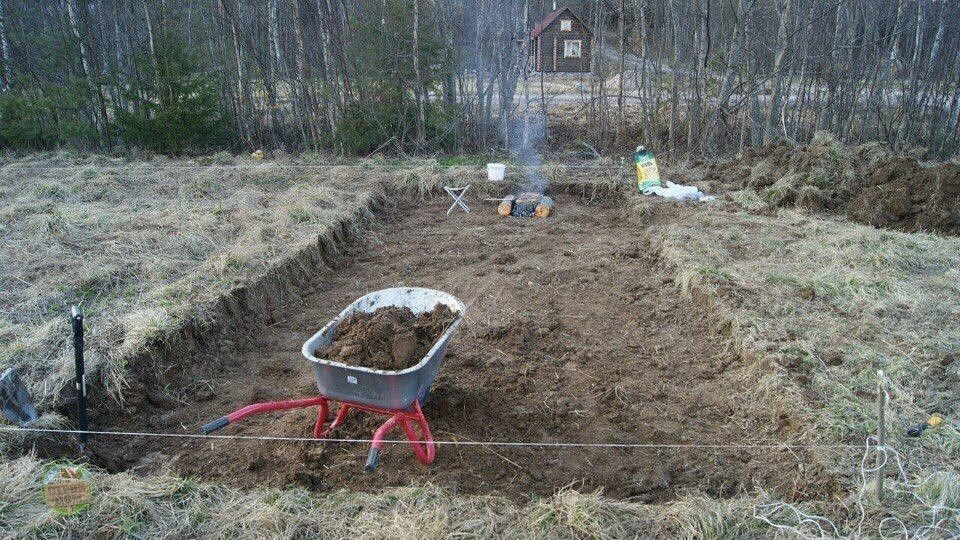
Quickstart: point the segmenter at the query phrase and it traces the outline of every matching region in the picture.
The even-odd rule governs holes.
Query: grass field
[[[875,467],[873,457],[863,464],[861,452],[823,453],[819,456],[845,483],[851,495],[836,508],[825,500],[822,509],[846,521],[842,533],[879,531],[859,524],[861,517],[877,528],[887,513],[906,522],[910,531],[944,520],[946,530],[958,532],[960,435],[954,426],[912,438],[905,435],[906,427],[922,421],[935,411],[953,418],[960,379],[957,270],[960,266],[960,240],[927,234],[888,231],[790,211],[758,216],[735,206],[722,211],[694,212],[652,234],[652,243],[666,262],[676,269],[677,283],[688,290],[709,295],[729,318],[733,340],[745,355],[759,356],[773,368],[760,376],[757,390],[803,413],[803,439],[815,444],[863,442],[878,432],[877,391],[880,380],[886,386],[888,443],[902,459],[903,471],[890,459],[887,499],[880,505],[859,471]],[[856,505],[868,501],[864,512]],[[871,485],[876,475],[865,475]]]
[[[876,431],[877,368],[885,373],[889,443],[903,462],[902,473],[891,456],[884,501],[876,501],[872,488],[875,453],[856,448],[813,450],[814,465],[828,470],[841,486],[838,495],[818,500],[780,501],[762,487],[721,500],[690,490],[667,502],[651,505],[562,488],[553,496],[520,502],[495,495],[465,495],[452,488],[421,484],[372,492],[332,491],[317,494],[299,487],[245,490],[169,476],[143,476],[133,472],[107,473],[93,467],[95,502],[77,516],[61,517],[46,509],[39,495],[44,461],[29,454],[36,439],[4,432],[0,528],[5,536],[89,536],[560,537],[676,536],[687,537],[862,535],[894,534],[900,527],[934,536],[960,533],[960,439],[955,428],[946,427],[909,439],[902,429],[936,409],[955,420],[960,362],[959,239],[885,231],[822,216],[788,211],[751,210],[731,201],[711,205],[667,204],[627,195],[625,218],[649,225],[637,248],[654,254],[673,285],[708,308],[731,348],[749,369],[742,370],[744,401],[775,425],[788,416],[794,424],[775,427],[808,445],[860,445]],[[67,308],[73,301],[83,304],[90,326],[91,361],[102,385],[122,403],[129,366],[154,342],[194,321],[204,321],[224,295],[272,273],[299,254],[338,240],[343,222],[361,228],[383,201],[434,196],[440,183],[475,181],[474,211],[486,211],[481,200],[500,189],[478,181],[484,173],[476,166],[367,162],[354,166],[299,168],[220,157],[202,162],[124,163],[101,158],[44,156],[4,161],[0,173],[0,221],[3,243],[0,254],[0,367],[17,366],[46,414],[45,425],[71,425],[52,408],[71,374]],[[601,175],[585,171],[566,187],[590,201],[616,185],[620,171]],[[552,166],[552,178],[574,177],[574,171]]]
[[[75,303],[83,308],[90,324],[91,365],[104,364],[108,385],[115,395],[122,396],[124,362],[153,338],[177,327],[188,317],[203,317],[204,307],[245,280],[261,273],[308,242],[316,242],[324,227],[362,207],[376,194],[376,179],[353,168],[313,169],[284,168],[250,163],[244,168],[212,165],[197,171],[189,162],[117,164],[100,158],[78,166],[62,159],[52,158],[7,164],[0,169],[0,199],[4,241],[0,251],[0,304],[5,312],[0,329],[0,363],[20,367],[23,380],[32,381],[36,399],[45,405],[57,394],[71,374],[63,370],[71,365],[69,306]]]

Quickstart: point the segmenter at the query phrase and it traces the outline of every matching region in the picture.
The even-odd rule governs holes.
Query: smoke
[[[549,186],[549,180],[543,175],[542,166],[542,160],[538,147],[545,141],[547,130],[546,119],[542,112],[535,112],[529,107],[526,112],[517,116],[512,120],[509,136],[509,150],[514,162],[518,163],[522,176],[520,183],[517,187],[519,192],[529,192],[544,193]]]
[[[529,17],[530,2],[520,4],[506,3],[507,9],[501,9],[490,3],[476,14],[476,34],[462,43],[462,58],[465,66],[475,74],[477,87],[476,101],[481,145],[487,145],[488,132],[504,138],[513,163],[517,165],[521,173],[521,180],[513,186],[513,194],[524,192],[545,193],[549,183],[542,171],[542,160],[539,148],[546,139],[547,124],[544,112],[535,106],[531,99],[530,76],[529,33],[531,29]],[[490,121],[494,110],[499,115],[495,122]],[[489,27],[499,28],[500,32],[485,31]],[[523,8],[522,14],[516,11],[521,4]]]

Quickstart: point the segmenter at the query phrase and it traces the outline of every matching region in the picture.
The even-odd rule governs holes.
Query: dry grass
[[[69,375],[67,304],[81,300],[91,322],[92,359],[112,368],[119,391],[126,361],[151,338],[196,316],[224,292],[270,269],[300,247],[328,235],[328,224],[362,206],[383,189],[426,198],[443,185],[473,183],[472,205],[504,188],[484,183],[481,167],[444,167],[429,161],[399,164],[371,159],[358,168],[299,169],[249,163],[223,154],[202,160],[214,166],[197,170],[179,162],[122,164],[96,157],[81,162],[61,157],[9,162],[0,169],[1,234],[0,305],[8,312],[0,321],[0,365],[19,365],[45,404]],[[913,528],[929,521],[932,507],[956,533],[960,498],[956,465],[960,444],[955,430],[941,429],[914,441],[901,436],[901,424],[920,420],[924,411],[956,404],[960,348],[958,328],[960,240],[883,231],[795,213],[761,214],[731,204],[690,207],[674,222],[651,230],[651,244],[676,271],[676,283],[692,294],[705,294],[730,327],[731,343],[757,364],[754,399],[794,406],[807,421],[803,434],[809,442],[860,441],[875,430],[875,361],[880,361],[889,377],[894,445],[908,461],[909,484],[891,477],[884,511]],[[611,537],[664,536],[698,538],[816,535],[815,525],[796,523],[793,507],[779,507],[765,515],[784,530],[756,518],[757,504],[772,502],[762,493],[751,499],[714,500],[695,492],[663,505],[646,505],[567,490],[522,504],[491,496],[465,497],[435,486],[412,486],[375,493],[312,493],[298,489],[240,491],[183,479],[94,472],[95,503],[79,515],[63,519],[48,512],[39,497],[43,461],[26,457],[1,461],[0,536],[273,537]],[[858,477],[858,454],[831,464],[850,490],[847,499],[812,502],[803,510],[830,516],[845,533],[876,531],[883,514]],[[583,182],[563,187],[596,196],[623,189],[619,171],[600,175],[585,169]],[[577,170],[550,166],[553,181],[577,175]],[[44,426],[62,426],[63,417],[46,415]],[[22,446],[22,441],[6,436],[5,447]],[[34,168],[58,164],[71,165],[59,170]],[[859,504],[864,505],[864,519],[858,530]]]
[[[939,485],[934,491],[956,493],[960,439],[957,429],[947,426],[916,439],[905,436],[905,427],[924,420],[932,410],[955,415],[960,377],[960,239],[894,232],[787,211],[772,215],[756,215],[731,204],[706,211],[687,212],[681,219],[654,231],[652,241],[663,257],[676,268],[678,282],[689,291],[707,293],[726,313],[741,349],[772,369],[758,369],[757,391],[795,406],[805,420],[805,440],[822,443],[861,443],[877,430],[877,368],[882,369],[888,382],[890,403],[886,417],[890,443],[907,463],[906,476]],[[901,485],[899,494],[890,498],[886,509],[902,511],[901,519],[915,527],[930,519],[914,494],[928,488]],[[859,495],[860,454],[852,453],[840,461],[824,453],[823,460]],[[958,533],[960,507],[950,494],[943,516]],[[858,515],[855,501],[847,500],[836,511]],[[880,511],[874,499],[868,518]],[[921,497],[928,502],[938,497]]]
[[[376,159],[364,163],[365,167],[306,170],[244,163],[226,155],[207,158],[208,168],[183,168],[190,163],[173,162],[122,164],[95,157],[80,163],[68,156],[7,163],[0,171],[0,198],[4,203],[3,306],[10,315],[4,319],[3,364],[18,365],[45,405],[69,376],[69,352],[65,307],[74,300],[83,302],[90,324],[91,361],[110,367],[120,384],[126,363],[148,340],[202,312],[216,297],[276,264],[304,243],[316,242],[333,220],[365,203],[379,189],[396,190],[407,196],[429,196],[446,184],[474,184],[471,203],[479,205],[483,197],[502,195],[503,187],[482,182],[483,170],[476,167],[442,167],[426,160],[399,166]],[[1,461],[0,529],[2,536],[126,536],[149,537],[219,536],[404,537],[620,537],[655,533],[701,538],[717,531],[744,530],[752,501],[717,502],[695,494],[664,507],[609,500],[598,493],[584,494],[568,490],[522,505],[497,497],[463,497],[434,486],[414,486],[375,493],[337,492],[319,495],[297,489],[244,492],[172,477],[150,478],[93,471],[95,503],[78,515],[66,518],[53,515],[40,500],[40,483],[46,463],[29,456]],[[619,173],[603,175],[553,166],[546,168],[556,188],[599,197],[622,188]],[[4,435],[4,455],[21,452],[39,439]],[[45,414],[40,427],[69,427],[61,415]],[[558,184],[579,173],[586,181]],[[20,281],[24,287],[5,286]]]
[[[171,477],[141,477],[127,473],[107,474],[92,470],[93,505],[74,516],[64,517],[49,513],[40,498],[44,464],[30,456],[0,463],[0,473],[5,483],[0,499],[0,533],[4,536],[181,538],[185,537],[352,538],[616,538],[660,535],[687,538],[712,538],[760,534],[759,523],[748,518],[754,501],[744,500],[718,502],[696,495],[659,507],[608,499],[599,494],[561,490],[552,497],[519,504],[494,496],[461,496],[432,485],[385,489],[376,493],[356,493],[343,490],[319,495],[300,489],[273,489],[248,492]]]
[[[290,169],[267,164],[243,168],[183,168],[181,162],[116,166],[94,160],[89,164],[54,170],[60,159],[10,163],[0,168],[0,219],[3,240],[0,251],[0,305],[5,313],[0,322],[0,366],[17,366],[40,403],[48,403],[70,376],[68,307],[78,302],[84,309],[89,324],[90,364],[109,368],[111,388],[120,395],[125,362],[150,339],[182,323],[186,317],[203,315],[204,307],[225,292],[265,270],[305,243],[314,242],[329,223],[367,203],[378,189],[375,178],[349,167],[316,170]]]
[[[318,155],[264,162],[220,154],[192,161],[162,159],[130,163],[100,156],[76,158],[68,154],[0,158],[0,296],[0,369],[15,365],[41,405],[50,403],[72,374],[68,311],[73,302],[83,306],[88,322],[89,362],[92,370],[102,369],[105,385],[118,397],[122,397],[126,362],[154,338],[181,326],[189,317],[202,321],[209,304],[230,290],[262,274],[299,249],[327,235],[327,226],[367,206],[386,189],[421,197],[437,193],[443,185],[473,185],[466,200],[480,206],[484,197],[503,196],[503,185],[486,183],[484,166],[443,166],[434,160],[391,160],[376,158],[344,165]],[[596,193],[618,189],[619,175],[597,175],[595,171],[581,172]],[[574,175],[563,166],[549,166],[547,171],[554,182]],[[518,180],[522,173],[510,167],[507,180]]]

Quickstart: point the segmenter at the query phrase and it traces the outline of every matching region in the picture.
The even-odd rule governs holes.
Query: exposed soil
[[[741,156],[713,165],[694,169],[685,180],[699,185],[709,192],[752,188],[770,205],[845,214],[851,220],[870,225],[913,232],[920,231],[960,234],[960,162],[922,163],[914,157],[894,154],[887,146],[877,143],[846,147],[827,134],[819,132],[809,145],[795,147],[784,144],[771,144],[755,149],[746,149]]]
[[[401,370],[417,364],[425,355],[454,319],[454,313],[445,304],[438,304],[433,310],[416,315],[408,308],[392,306],[382,307],[371,313],[355,312],[342,321],[336,328],[333,341],[316,353],[318,357],[357,366],[383,370]]]
[[[859,194],[847,204],[847,214],[851,219],[880,227],[894,228],[910,231],[924,231],[960,234],[960,163],[941,163],[934,165],[921,165],[916,159],[907,157],[895,157],[861,171],[866,184]]]
[[[201,424],[252,402],[317,395],[316,383],[299,350],[305,340],[357,297],[379,288],[416,285],[440,289],[456,295],[469,306],[463,323],[451,340],[444,364],[423,407],[437,440],[668,444],[677,446],[654,448],[440,445],[433,465],[419,465],[406,445],[387,445],[375,474],[362,474],[366,444],[154,438],[94,438],[90,446],[99,463],[113,470],[170,471],[245,487],[297,484],[320,490],[376,488],[430,481],[466,493],[499,493],[518,498],[550,494],[565,486],[651,501],[667,499],[689,487],[724,497],[758,485],[790,500],[827,496],[837,490],[834,482],[803,449],[722,447],[747,443],[791,441],[798,421],[776,403],[759,403],[752,382],[765,368],[734,354],[705,303],[682,296],[643,239],[647,227],[627,205],[589,206],[570,196],[559,196],[550,218],[500,218],[492,205],[446,216],[447,200],[405,205],[391,212],[363,238],[350,245],[336,269],[318,270],[314,286],[288,298],[286,307],[241,340],[218,340],[219,348],[191,357],[161,358],[139,377],[144,391],[130,390],[125,410],[98,410],[92,415],[94,428],[194,433]],[[309,437],[316,410],[297,410],[251,417],[221,430],[225,434]],[[334,436],[367,439],[383,419],[354,413]],[[670,219],[672,203],[663,203],[664,212],[647,212],[647,220]]]

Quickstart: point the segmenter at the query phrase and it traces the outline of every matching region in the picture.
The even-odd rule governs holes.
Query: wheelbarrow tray
[[[448,340],[459,325],[467,307],[454,296],[444,292],[427,288],[403,287],[382,289],[365,295],[355,301],[303,344],[302,351],[304,358],[310,362],[320,394],[328,398],[386,409],[405,409],[425,397],[438,372],[446,351]],[[318,357],[314,354],[332,342],[337,326],[347,317],[355,312],[371,313],[382,307],[393,306],[409,308],[415,315],[430,311],[439,304],[445,304],[455,314],[455,318],[426,354],[417,364],[402,370],[382,370],[350,365]]]

